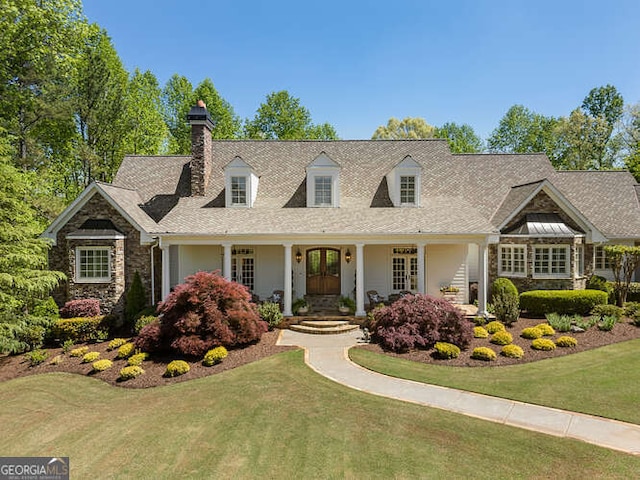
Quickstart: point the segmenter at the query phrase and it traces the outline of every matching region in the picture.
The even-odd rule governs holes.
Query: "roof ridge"
[[[139,191],[136,189],[121,186],[113,184],[113,183],[98,181],[93,181],[98,185],[99,185],[116,188],[118,189],[131,191],[139,194]]]

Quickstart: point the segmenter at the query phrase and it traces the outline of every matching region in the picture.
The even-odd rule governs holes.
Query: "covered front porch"
[[[182,282],[187,276],[197,272],[219,270],[225,278],[245,285],[255,297],[263,301],[273,296],[274,291],[281,291],[283,314],[288,317],[294,314],[292,307],[296,299],[312,296],[344,296],[354,300],[356,317],[364,317],[369,306],[368,292],[374,291],[381,297],[388,299],[398,295],[402,292],[423,293],[439,296],[442,287],[451,286],[456,291],[454,301],[459,304],[470,304],[470,280],[478,280],[478,313],[486,312],[487,290],[487,238],[435,238],[427,240],[401,239],[392,242],[388,239],[364,239],[360,241],[345,239],[333,239],[322,242],[306,239],[293,239],[289,242],[266,240],[231,239],[227,242],[214,239],[174,238],[160,237],[159,244],[162,254],[161,268],[162,298],[166,297],[174,286]]]

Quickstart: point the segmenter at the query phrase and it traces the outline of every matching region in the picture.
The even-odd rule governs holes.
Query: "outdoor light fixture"
[[[351,253],[349,249],[348,248],[345,254],[345,259],[347,263],[351,263],[350,262],[352,258]]]
[[[302,254],[300,250],[301,249],[298,249],[295,256],[297,263],[301,263],[302,259]]]

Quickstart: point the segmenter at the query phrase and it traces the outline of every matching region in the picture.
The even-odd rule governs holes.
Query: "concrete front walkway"
[[[338,335],[313,335],[283,330],[278,341],[278,345],[293,345],[305,348],[305,361],[316,372],[345,386],[376,395],[442,409],[478,418],[547,434],[581,440],[596,445],[637,455],[640,454],[640,426],[589,415],[577,413],[443,387],[390,377],[364,369],[349,360],[347,350],[357,344],[361,336],[360,330]]]

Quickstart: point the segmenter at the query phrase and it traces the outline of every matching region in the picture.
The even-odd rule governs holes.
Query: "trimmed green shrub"
[[[483,316],[475,316],[473,319],[474,324],[477,326],[484,326],[487,322],[485,317]]]
[[[222,360],[228,356],[228,352],[226,348],[222,346],[220,346],[208,351],[205,355],[203,359],[203,365],[208,366],[212,366],[222,362]]]
[[[119,380],[122,381],[133,379],[143,374],[144,374],[144,370],[139,366],[128,366],[121,369],[119,373]]]
[[[176,286],[158,308],[158,313],[162,315],[161,322],[153,322],[142,329],[135,341],[137,348],[145,352],[172,351],[180,354],[201,358],[210,349],[219,345],[230,347],[242,346],[257,342],[268,329],[267,323],[260,319],[256,306],[251,300],[251,295],[245,286],[230,281],[216,273],[205,272],[201,271],[186,278],[184,283]]]
[[[138,271],[135,271],[131,285],[126,295],[125,304],[125,317],[129,325],[133,325],[134,320],[137,314],[143,310],[147,305],[146,294]]]
[[[550,351],[555,349],[556,348],[556,344],[550,339],[543,338],[539,338],[532,341],[532,348],[537,350]]]
[[[512,281],[507,278],[498,277],[493,283],[491,292],[492,294],[492,302],[495,314],[497,319],[508,325],[513,323],[518,320],[520,312],[518,291]]]
[[[134,344],[129,342],[130,343],[126,343],[118,348],[118,353],[116,358],[120,359],[124,359],[129,357],[133,354],[135,349],[135,345]]]
[[[127,363],[130,366],[139,366],[148,358],[148,354],[147,353],[141,352],[142,353],[137,353],[129,357]]]
[[[614,327],[617,322],[617,318],[614,316],[605,316],[600,319],[600,320],[597,325],[598,329],[602,331],[611,331]]]
[[[108,346],[108,350],[113,350],[127,343],[127,339],[123,338],[115,338],[109,342]]]
[[[182,375],[187,373],[191,369],[188,363],[182,360],[174,360],[168,364],[166,370],[164,374],[165,377],[173,377]]]
[[[75,357],[79,357],[83,356],[89,351],[89,347],[85,346],[71,350],[70,352],[70,356]]]
[[[145,315],[138,317],[135,321],[133,330],[135,334],[139,334],[142,329],[146,326],[152,323],[158,319],[158,317],[154,315]]]
[[[106,359],[102,359],[102,360],[95,361],[92,365],[93,371],[95,372],[99,372],[104,371],[112,367],[114,363],[110,360]]]
[[[26,353],[24,356],[29,363],[31,367],[38,365],[42,363],[46,360],[48,356],[48,352],[44,350],[37,349]]]
[[[518,359],[524,357],[524,351],[520,346],[512,344],[504,346],[501,351],[501,354],[506,357]]]
[[[605,277],[600,276],[596,275],[592,275],[589,279],[587,283],[587,289],[598,290],[606,292],[607,294],[611,293],[613,289],[610,284]]]
[[[546,323],[541,323],[535,326],[541,331],[543,336],[551,336],[556,334],[554,333],[556,333],[554,329],[550,324]]]
[[[52,326],[51,333],[52,337],[61,341],[71,340],[75,343],[88,342],[99,337],[99,331],[108,330],[109,326],[107,324],[106,317],[102,316],[97,316],[93,317],[80,317],[56,320]]]
[[[523,329],[520,336],[523,338],[528,339],[536,339],[540,338],[544,335],[543,334],[542,330],[536,327],[530,327]]]
[[[541,316],[553,312],[561,314],[575,314],[586,315],[597,305],[602,304],[606,304],[608,300],[608,295],[604,292],[597,290],[535,290],[522,293],[520,296],[520,307],[532,315]]]
[[[555,330],[561,332],[567,332],[571,330],[572,317],[565,315],[561,315],[557,313],[550,313],[545,315],[546,318],[550,326]]]
[[[488,338],[489,334],[485,328],[481,326],[476,326],[478,327],[474,327],[474,338]]]
[[[512,343],[513,339],[512,334],[506,331],[499,331],[494,334],[493,335],[490,341],[491,343],[499,345],[507,345],[511,343]]]
[[[32,315],[36,317],[45,318],[55,319],[59,318],[59,310],[57,305],[54,299],[50,296],[45,299],[36,301],[32,311]]]
[[[263,321],[267,322],[270,330],[276,327],[282,322],[283,316],[278,303],[269,302],[265,302],[258,306],[258,312]]]
[[[562,347],[573,347],[577,346],[578,342],[574,337],[568,336],[561,336],[555,342],[557,346]]]
[[[460,353],[460,348],[450,343],[444,342],[436,342],[434,347],[436,351],[437,356],[442,359],[453,359],[458,357]]]
[[[416,294],[418,295],[408,295],[395,301],[392,305],[374,310],[375,326],[372,336],[372,340],[379,343],[383,348],[399,352],[405,352],[414,348],[432,348],[437,341],[455,344],[462,348],[468,346],[473,336],[473,329],[472,325],[457,308],[446,300],[429,295]]]
[[[504,331],[506,330],[505,325],[498,321],[490,321],[485,327],[488,333],[493,334],[499,331]]]
[[[82,359],[82,363],[91,363],[95,361],[100,357],[100,353],[98,352],[89,352],[85,354],[84,354]]]
[[[495,352],[491,348],[485,347],[476,347],[472,353],[471,358],[486,361],[492,361],[496,360],[497,356]]]
[[[625,309],[621,307],[614,305],[609,304],[605,305],[596,305],[591,311],[591,315],[602,318],[606,316],[611,316],[615,317],[619,321],[625,313]]]

